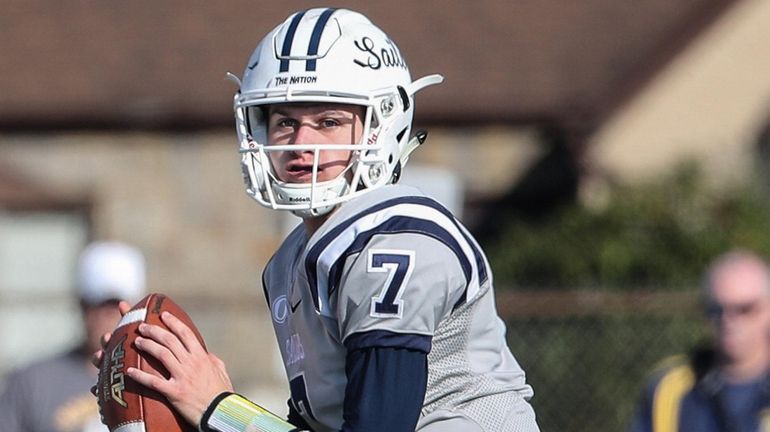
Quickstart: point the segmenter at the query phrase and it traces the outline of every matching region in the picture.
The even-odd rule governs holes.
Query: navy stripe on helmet
[[[289,68],[289,60],[288,58],[291,54],[291,50],[296,31],[297,28],[306,11],[300,11],[293,17],[288,29],[282,46],[280,66],[280,72],[287,72]]]
[[[335,8],[327,8],[321,15],[315,25],[312,33],[308,47],[308,56],[314,56],[318,54],[318,50],[320,43],[321,37],[328,21],[331,16],[336,10]],[[308,59],[306,62],[306,71],[316,71],[316,59]]]

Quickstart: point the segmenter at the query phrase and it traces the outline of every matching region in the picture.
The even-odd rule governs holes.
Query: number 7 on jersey
[[[379,294],[372,298],[370,315],[374,317],[391,318],[401,318],[403,313],[403,303],[401,296],[412,274],[415,258],[415,251],[411,250],[372,249],[368,251],[367,272],[372,273],[388,273],[385,283]]]

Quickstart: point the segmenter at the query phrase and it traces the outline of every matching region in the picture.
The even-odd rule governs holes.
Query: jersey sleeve
[[[346,370],[347,382],[345,392],[342,432],[353,432],[364,431],[369,432],[414,431],[418,421],[426,391],[427,379],[427,355],[423,352],[406,348],[374,347],[347,351]]]
[[[463,297],[468,284],[467,272],[463,268],[462,261],[465,257],[441,240],[424,233],[409,232],[377,235],[373,236],[359,252],[348,257],[341,271],[336,308],[340,334],[344,343],[352,334],[369,333],[374,337],[367,339],[358,339],[354,348],[363,348],[367,346],[396,346],[421,349],[398,335],[413,335],[431,337],[437,325]],[[381,336],[387,336],[389,342],[383,345]]]
[[[438,323],[458,306],[474,299],[484,290],[480,288],[491,281],[488,264],[478,245],[462,224],[445,208],[435,201],[423,196],[395,195],[390,199],[367,202],[354,209],[349,209],[346,215],[323,227],[323,231],[312,238],[304,262],[311,297],[318,314],[335,322],[338,327],[336,336],[343,344],[351,334],[364,332],[384,331],[393,334],[411,334],[432,337]]]

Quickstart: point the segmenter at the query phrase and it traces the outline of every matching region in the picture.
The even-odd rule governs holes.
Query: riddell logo
[[[310,202],[310,198],[306,197],[289,197],[289,201],[292,202],[300,202],[298,203],[306,202]]]
[[[125,356],[124,343],[127,337],[125,335],[122,340],[115,347],[110,354],[110,394],[112,399],[125,408],[127,404],[123,398],[123,392],[125,389],[124,373],[123,372],[124,364],[123,360]]]

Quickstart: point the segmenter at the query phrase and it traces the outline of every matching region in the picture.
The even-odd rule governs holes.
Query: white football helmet
[[[303,218],[326,214],[338,204],[375,188],[397,181],[401,170],[412,150],[425,140],[425,132],[409,139],[414,109],[414,94],[424,87],[442,82],[443,76],[431,75],[412,82],[406,63],[394,42],[381,30],[361,14],[345,9],[317,8],[295,13],[269,33],[259,44],[249,60],[242,79],[229,75],[240,87],[234,98],[235,121],[240,145],[242,170],[248,194],[264,206],[279,210],[288,210]],[[304,145],[271,145],[267,142],[266,105],[309,102],[351,104],[365,107],[364,126],[361,142],[333,144],[335,150],[352,150],[348,167],[335,179],[322,182],[317,181],[319,152],[331,149],[330,144]],[[271,151],[313,151],[315,155],[311,183],[286,183],[277,178],[268,156]]]

